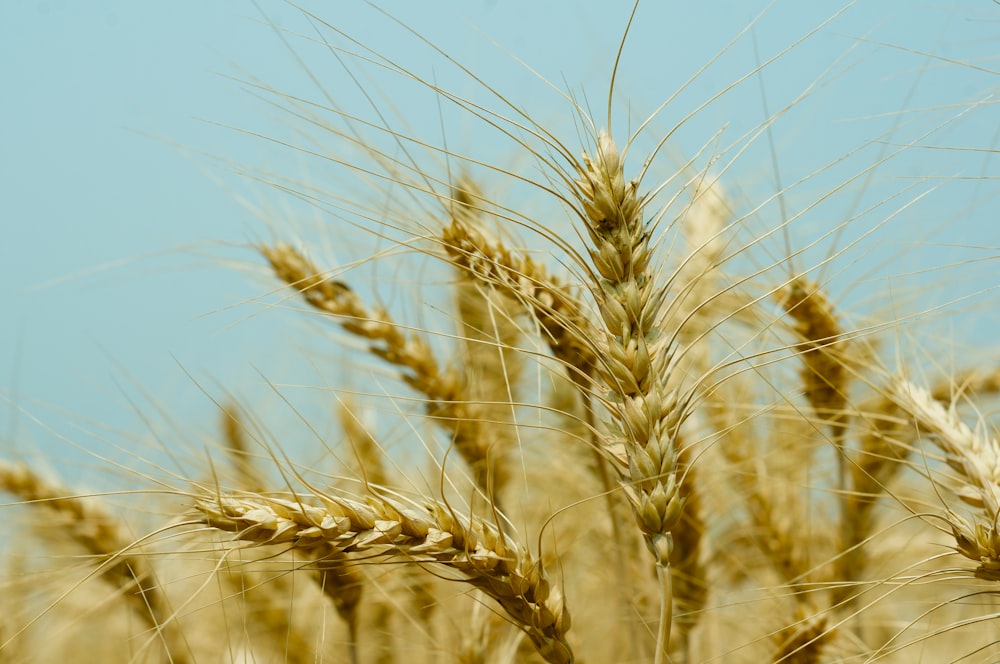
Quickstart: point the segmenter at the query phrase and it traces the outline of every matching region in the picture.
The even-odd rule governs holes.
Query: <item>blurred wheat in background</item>
[[[703,62],[663,62],[678,82],[639,90],[628,63],[660,47],[641,4],[616,10],[599,90],[564,81],[496,48],[492,54],[534,82],[521,88],[440,47],[401,16],[358,4],[386,36],[380,44],[356,41],[335,9],[283,8],[299,22],[263,23],[262,34],[284,45],[298,69],[288,86],[242,71],[235,78],[282,121],[272,132],[230,126],[244,141],[258,141],[293,158],[288,171],[219,154],[212,160],[251,184],[244,206],[258,223],[238,251],[246,291],[237,308],[244,322],[267,316],[288,324],[271,354],[316,378],[297,383],[260,372],[255,391],[189,376],[191,389],[218,412],[210,433],[198,436],[184,412],[162,412],[155,396],[129,397],[159,447],[153,456],[92,454],[109,469],[106,486],[68,487],[12,439],[0,468],[4,534],[0,660],[135,662],[803,662],[992,662],[1000,659],[1000,446],[992,415],[1000,380],[989,328],[996,295],[996,138],[992,63],[920,51],[853,34],[836,57],[802,71],[811,40],[836,32],[852,3],[778,43],[759,44],[780,4],[722,34]],[[873,52],[900,56],[913,77],[907,104],[883,115],[851,95],[850,77],[882,66]],[[836,127],[816,121],[809,108],[835,99],[872,132],[865,139],[816,156],[795,151]],[[922,104],[926,79],[967,69],[984,74],[983,85],[961,97]],[[743,73],[720,80],[715,65],[734,59]],[[431,69],[410,64],[414,49],[435,56]],[[952,186],[946,214],[931,203]],[[981,144],[959,143],[969,122]],[[536,20],[554,33],[559,23],[542,13]],[[418,106],[434,108],[429,124],[415,114]],[[23,417],[45,424],[11,396]]]

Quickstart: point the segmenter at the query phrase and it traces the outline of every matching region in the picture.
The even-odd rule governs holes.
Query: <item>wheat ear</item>
[[[901,410],[891,388],[889,391],[863,403],[857,411],[865,426],[851,468],[853,491],[851,495],[853,502],[850,508],[853,512],[870,511],[875,502],[905,463],[913,448],[910,444],[916,432],[906,426],[908,418]],[[941,403],[951,403],[958,395],[967,394],[972,399],[1000,393],[1000,368],[961,371],[934,384],[930,392],[931,399]]]
[[[720,299],[732,294],[720,286],[722,277],[719,266],[724,245],[722,233],[731,220],[732,208],[717,180],[709,180],[704,173],[681,219],[681,228],[689,254],[682,262],[674,281],[679,284],[667,327],[675,331],[685,348],[684,355],[696,374],[704,375],[713,370],[708,332],[720,324],[717,317],[728,318],[729,313],[721,313]],[[691,464],[692,449],[679,450],[678,472],[685,477],[680,492],[685,504],[680,526],[674,537],[674,550],[671,558],[674,602],[679,611],[675,619],[675,648],[682,662],[691,660],[691,634],[700,619],[706,601],[708,589],[705,566],[702,561],[705,527],[703,502],[698,485],[698,474]]]
[[[559,589],[550,585],[539,562],[501,530],[481,520],[459,515],[439,503],[428,503],[420,510],[392,503],[386,499],[372,496],[365,502],[327,493],[314,496],[323,507],[249,492],[230,495],[205,496],[195,501],[202,522],[215,528],[235,533],[240,540],[255,544],[283,544],[307,551],[322,547],[346,553],[364,552],[370,555],[404,556],[416,562],[438,563],[458,572],[462,580],[477,588],[498,602],[512,620],[527,635],[543,658],[552,664],[570,664],[574,657],[565,636],[571,622]]]
[[[959,553],[980,564],[975,571],[976,577],[993,581],[1000,581],[1000,486],[1000,443],[988,434],[983,423],[974,431],[960,419],[953,405],[946,409],[926,390],[902,379],[896,384],[893,396],[898,406],[911,417],[915,426],[944,452],[947,463],[962,478],[950,486],[961,500],[977,510],[976,517],[970,520],[949,510],[945,518],[952,530]]]
[[[517,318],[524,308],[503,289],[483,281],[481,277],[453,261],[459,275],[454,286],[456,308],[461,326],[460,334],[463,348],[462,358],[470,397],[478,403],[478,415],[491,425],[483,429],[489,439],[486,443],[494,453],[491,482],[494,500],[501,498],[510,475],[507,459],[517,443],[512,404],[518,401],[517,394],[523,370],[525,354],[517,348],[522,332]],[[485,236],[484,212],[479,203],[481,197],[474,182],[463,177],[453,188],[450,204],[450,227],[460,227]],[[491,507],[503,510],[498,503]]]
[[[672,610],[670,560],[673,548],[672,532],[680,522],[683,500],[678,491],[677,464],[677,442],[684,411],[677,393],[669,385],[676,363],[675,347],[662,329],[665,288],[657,284],[652,266],[651,228],[642,220],[645,200],[638,195],[638,180],[625,180],[623,157],[607,132],[599,133],[595,158],[584,153],[582,163],[576,165],[578,177],[574,191],[592,247],[589,252],[598,279],[592,290],[605,326],[605,334],[596,341],[601,363],[597,372],[606,393],[604,400],[616,422],[608,433],[608,446],[624,449],[628,464],[625,493],[632,506],[639,527],[653,555],[660,584],[661,613],[657,639],[657,664],[667,658]]]
[[[473,278],[520,302],[533,317],[555,358],[560,360],[580,394],[583,403],[585,423],[592,440],[593,469],[600,479],[610,515],[616,511],[613,479],[608,456],[603,453],[594,437],[593,407],[591,389],[597,364],[596,350],[591,340],[597,337],[596,331],[582,303],[567,285],[549,274],[543,265],[504,246],[502,242],[487,239],[485,234],[471,223],[468,214],[453,214],[451,223],[442,232],[442,243],[451,262]],[[612,517],[613,536],[615,540],[616,566],[621,576],[620,588],[625,589],[623,551],[625,538],[620,531],[620,521]],[[468,187],[462,187],[453,195],[464,208],[472,207],[476,201],[469,196]]]
[[[684,472],[684,482],[680,488],[680,494],[684,501],[684,508],[679,527],[676,531],[673,540],[674,547],[670,561],[672,568],[673,600],[678,610],[675,617],[676,629],[675,640],[678,651],[683,654],[681,661],[690,661],[690,637],[699,620],[706,601],[708,587],[705,567],[701,560],[706,523],[703,518],[703,508],[697,486],[696,472],[689,462],[689,449],[680,451],[679,470]]]
[[[176,624],[171,618],[169,603],[161,588],[157,585],[154,572],[147,559],[132,552],[134,540],[125,534],[125,530],[117,519],[89,501],[84,500],[61,487],[48,483],[25,465],[0,461],[0,490],[17,496],[31,504],[46,508],[67,517],[69,528],[65,531],[70,538],[95,557],[98,563],[97,569],[103,578],[121,589],[122,595],[150,627],[157,632],[171,660],[179,663],[188,661],[188,649]]]
[[[566,366],[571,378],[580,385],[587,386],[597,363],[595,350],[587,340],[593,337],[593,327],[581,303],[565,284],[548,274],[544,266],[526,256],[522,256],[504,246],[501,242],[488,240],[483,232],[472,224],[466,215],[453,214],[449,225],[442,230],[442,243],[450,261],[467,274],[522,303],[537,322],[554,356]],[[467,206],[475,203],[465,194],[463,199]]]
[[[337,408],[337,418],[347,443],[350,447],[357,465],[358,473],[366,485],[389,486],[390,480],[384,462],[384,453],[378,442],[372,434],[359,419],[355,404],[349,399],[341,400]]]
[[[834,591],[834,602],[845,599],[851,581],[858,579],[863,567],[863,552],[856,545],[865,537],[870,526],[870,510],[855,511],[857,488],[852,484],[848,491],[847,480],[856,476],[858,468],[849,468],[845,458],[844,443],[847,420],[847,395],[851,376],[847,359],[848,347],[843,338],[844,333],[834,305],[818,284],[799,274],[775,294],[794,324],[793,328],[799,341],[796,347],[803,365],[800,374],[804,395],[818,421],[828,427],[833,444],[837,448],[838,480],[837,488],[841,491],[840,546],[845,553],[835,563],[835,578],[843,583]]]
[[[835,443],[843,436],[848,383],[850,377],[844,355],[843,331],[833,304],[819,286],[804,276],[797,276],[776,293],[782,306],[795,323],[794,328],[799,341],[800,356],[804,366],[800,374],[806,398],[815,415],[829,427]]]
[[[845,513],[852,515],[851,523],[854,532],[848,542],[858,544],[869,536],[872,526],[872,512],[879,498],[901,470],[907,467],[907,460],[915,448],[911,445],[921,432],[912,428],[912,417],[900,407],[894,387],[890,386],[877,396],[867,400],[857,407],[855,416],[863,427],[849,470],[852,490],[844,496]],[[1000,387],[997,379],[998,371],[967,371],[947,378],[934,385],[930,394],[935,401],[949,403],[959,391],[972,394],[995,393]],[[846,580],[857,578],[857,572],[864,567],[864,551],[856,546],[838,558],[839,578]],[[842,597],[846,590],[838,590]]]
[[[403,370],[402,378],[411,387],[427,397],[426,411],[431,418],[451,434],[451,442],[472,470],[477,486],[490,496],[490,479],[494,474],[492,468],[493,454],[483,435],[482,419],[478,414],[475,404],[470,402],[464,382],[455,370],[441,367],[427,343],[417,334],[405,335],[384,309],[369,310],[346,284],[324,276],[305,256],[286,243],[263,247],[259,249],[268,260],[276,276],[299,291],[308,304],[316,309],[339,318],[341,326],[350,333],[372,341],[370,352]]]
[[[833,633],[828,627],[825,616],[810,612],[805,604],[799,603],[795,621],[783,629],[775,636],[775,640],[778,644],[772,660],[776,664],[816,664],[822,661],[821,655],[823,647],[831,640]]]

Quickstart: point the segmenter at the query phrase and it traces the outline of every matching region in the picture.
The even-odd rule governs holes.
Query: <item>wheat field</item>
[[[281,6],[296,21],[261,21],[261,34],[282,44],[298,68],[285,82],[237,69],[231,80],[280,122],[266,130],[218,121],[217,129],[275,152],[260,163],[228,155],[200,155],[244,204],[250,228],[217,261],[245,281],[235,327],[263,318],[281,321],[281,343],[258,352],[296,370],[279,376],[258,370],[255,386],[215,382],[182,365],[191,392],[216,413],[204,423],[159,407],[155,386],[123,386],[147,431],[105,434],[109,450],[89,450],[104,479],[59,477],[19,440],[7,440],[0,463],[2,525],[0,661],[417,663],[1000,662],[1000,441],[994,419],[1000,379],[992,325],[998,269],[995,61],[883,42],[842,23],[858,2],[830,8],[775,41],[773,21],[794,5],[761,6],[745,18],[726,16],[704,58],[672,65],[664,83],[637,78],[635,59],[649,60],[664,32],[642,1],[613,8],[608,41],[577,58],[601,63],[599,85],[558,79],[559,64],[524,61],[501,45],[490,46],[498,65],[445,49],[392,8],[349,2],[364,20],[327,7]],[[955,22],[1000,19],[1000,7],[956,5],[945,13]],[[832,108],[866,137],[847,145],[823,113]],[[809,44],[831,36],[844,41],[835,56],[820,62]],[[955,93],[942,81],[970,69],[982,86]],[[384,41],[361,42],[347,24],[376,21]],[[855,75],[884,90],[886,99],[861,99]],[[561,23],[539,8],[535,29],[556,33]],[[8,397],[26,418],[44,427],[45,419]],[[490,40],[443,15],[430,19]],[[531,81],[511,85],[503,66]]]

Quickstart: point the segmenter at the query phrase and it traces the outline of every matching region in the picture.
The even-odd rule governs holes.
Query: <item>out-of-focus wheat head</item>
[[[13,526],[2,590],[13,608],[0,617],[0,661],[44,661],[430,662],[828,662],[995,661],[1000,655],[995,596],[1000,587],[1000,450],[989,410],[1000,383],[983,361],[948,350],[929,364],[907,350],[927,309],[904,309],[905,292],[891,292],[896,307],[850,309],[838,271],[865,259],[867,238],[906,213],[910,202],[871,218],[860,213],[816,232],[798,218],[867,174],[867,168],[790,212],[783,207],[792,185],[756,205],[742,183],[728,180],[733,158],[769,135],[782,110],[725,150],[711,136],[692,158],[668,159],[671,137],[686,121],[649,139],[667,104],[631,126],[612,76],[606,118],[567,93],[563,128],[533,117],[445,53],[440,56],[497,101],[500,110],[482,106],[357,43],[308,13],[322,45],[342,64],[382,68],[501,135],[531,168],[495,164],[407,133],[375,100],[368,120],[339,107],[333,94],[315,102],[262,87],[320,144],[333,139],[359,161],[310,140],[294,150],[342,166],[372,189],[333,190],[258,171],[256,179],[310,203],[332,220],[317,240],[276,214],[267,220],[272,237],[252,244],[267,315],[307,319],[302,361],[320,368],[328,423],[302,418],[313,441],[304,457],[255,404],[219,397],[221,426],[200,467],[136,476],[135,514],[104,509],[105,497],[58,487],[27,466],[0,461],[0,489],[15,498],[3,507]],[[345,257],[334,238],[368,231],[381,243],[372,256]],[[292,391],[274,385],[275,395],[297,413]]]

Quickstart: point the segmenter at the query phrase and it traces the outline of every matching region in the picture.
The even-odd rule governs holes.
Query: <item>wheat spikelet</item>
[[[248,439],[247,424],[241,411],[236,405],[229,405],[223,408],[220,416],[222,427],[225,448],[233,463],[240,486],[244,486],[249,490],[263,490],[265,482],[258,469]]]
[[[907,459],[914,451],[913,443],[919,433],[910,426],[910,419],[891,390],[858,406],[857,411],[864,427],[850,467],[852,492],[846,497],[851,501],[847,509],[864,520],[878,498],[901,470],[905,468]],[[974,369],[957,372],[932,386],[929,396],[936,401],[950,405],[961,393],[973,398],[981,398],[1000,392],[1000,371]]]
[[[703,506],[698,486],[697,472],[691,464],[687,450],[681,450],[678,469],[684,476],[684,482],[680,488],[680,494],[684,502],[684,509],[680,522],[680,527],[675,531],[673,539],[674,548],[670,562],[671,567],[673,599],[676,607],[674,640],[677,648],[683,653],[678,657],[683,661],[691,661],[687,654],[690,650],[689,641],[705,607],[708,588],[705,565],[702,560],[706,524],[704,519]]]
[[[671,281],[675,284],[672,289],[673,300],[668,310],[669,317],[665,324],[669,329],[676,330],[679,342],[684,346],[686,359],[696,366],[699,373],[708,373],[712,368],[711,347],[711,332],[716,331],[728,321],[743,318],[748,305],[745,298],[734,291],[722,269],[725,259],[726,239],[724,235],[732,220],[733,208],[718,180],[705,175],[697,184],[690,201],[679,219],[687,255],[681,263]]]
[[[217,618],[221,624],[213,631],[218,635],[219,630],[236,629],[232,622],[238,621],[250,628],[240,644],[250,657],[263,659],[280,654],[281,660],[290,664],[313,662],[323,656],[325,647],[316,637],[317,629],[326,628],[322,616],[325,601],[319,591],[326,590],[319,584],[298,584],[295,572],[302,564],[272,547],[251,551],[244,550],[221,560],[216,578],[223,596],[213,605],[209,605],[202,613],[218,612],[233,615],[229,620]],[[353,641],[348,641],[347,648],[353,661]],[[208,656],[210,651],[198,650],[199,658]],[[184,570],[191,571],[194,565],[187,565]]]
[[[359,474],[366,484],[385,487],[390,485],[390,478],[385,465],[384,453],[374,436],[359,418],[357,406],[351,401],[341,400],[337,408],[337,415],[341,428],[355,458]]]
[[[325,594],[331,598],[338,613],[348,625],[352,644],[357,642],[358,619],[357,610],[362,597],[363,581],[361,575],[351,568],[350,562],[342,551],[330,545],[318,547],[311,552],[315,559],[313,566],[317,572],[317,582]]]
[[[393,662],[393,640],[404,642],[413,635],[401,634],[399,627],[391,624],[394,616],[402,613],[422,631],[430,633],[435,629],[433,619],[438,603],[432,577],[413,566],[404,566],[388,580],[379,580],[380,592],[364,592],[371,618],[358,630],[359,634],[377,634],[375,662]],[[337,411],[338,419],[358,465],[357,473],[371,490],[375,491],[395,485],[386,467],[386,454],[369,429],[360,421],[358,405],[352,399],[340,398]],[[331,596],[344,619],[357,621],[358,604],[364,585],[373,586],[373,579],[364,579],[357,569],[358,565],[342,553],[326,546],[316,557],[319,570],[330,561],[335,561],[334,574],[324,578],[324,591]],[[338,596],[344,593],[354,604],[348,608],[352,614],[346,615],[338,602],[344,602]],[[387,600],[385,593],[393,596],[406,595],[410,600],[403,606]]]
[[[849,467],[852,490],[844,495],[844,513],[847,526],[844,552],[837,560],[837,578],[846,581],[858,580],[867,564],[866,548],[862,544],[872,533],[874,520],[873,511],[879,498],[898,475],[906,468],[915,450],[914,444],[921,434],[931,432],[925,424],[914,427],[912,409],[901,405],[897,387],[888,389],[876,398],[858,407],[858,413],[863,419],[863,429],[856,452]],[[928,398],[940,404],[952,404],[959,394],[980,397],[995,393],[1000,389],[996,370],[973,369],[957,372],[932,386],[929,392],[917,389],[916,395],[922,414],[942,417],[942,411],[923,402]],[[851,586],[845,583],[834,594],[835,603],[846,599],[851,591]],[[953,412],[945,415],[945,421],[954,417]]]

